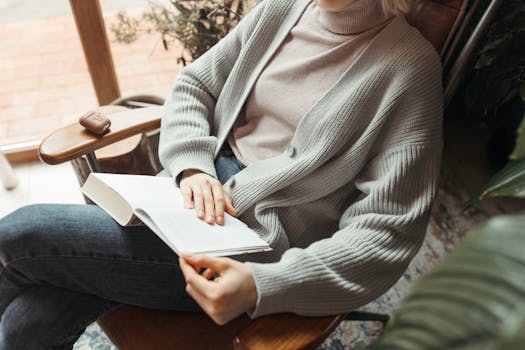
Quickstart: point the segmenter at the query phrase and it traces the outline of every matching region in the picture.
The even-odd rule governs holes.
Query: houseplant
[[[519,349],[525,344],[525,276],[523,272],[525,268],[525,235],[523,229],[525,225],[525,215],[494,218],[473,231],[463,245],[458,248],[427,274],[413,284],[412,289],[395,312],[374,348],[379,350],[388,349],[418,350],[423,349]]]
[[[506,130],[505,134],[510,135],[510,141],[501,138],[492,144],[492,148],[498,147],[504,149],[502,168],[466,205],[470,206],[484,198],[494,196],[525,196],[525,135],[523,131],[525,127],[525,24],[523,20],[525,14],[525,0],[509,0],[504,2],[498,14],[498,20],[494,22],[487,37],[485,44],[481,50],[466,91],[465,102],[468,115],[475,118],[483,120],[492,125],[501,124]]]
[[[148,8],[138,18],[128,15],[122,11],[117,14],[116,20],[110,27],[117,42],[130,43],[134,41],[143,33],[158,33],[166,51],[175,40],[183,46],[183,52],[178,58],[178,62],[184,65],[200,56],[227,34],[254,5],[255,0],[171,0],[166,4],[151,2]]]

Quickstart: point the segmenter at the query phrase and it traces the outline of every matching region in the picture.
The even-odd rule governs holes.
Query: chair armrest
[[[265,316],[254,320],[239,331],[233,341],[235,350],[263,350],[270,349],[274,350],[297,349],[316,349],[335,329],[344,318],[344,314],[324,317],[307,317],[290,314],[275,314]]]
[[[99,111],[107,114],[111,121],[111,127],[109,132],[101,136],[90,133],[83,128],[78,122],[57,130],[46,137],[41,143],[39,149],[40,158],[46,163],[54,165],[69,161],[134,135],[143,133],[154,130],[160,127],[160,122],[162,106],[136,109],[125,109],[124,107],[112,106],[104,106],[97,109]],[[116,110],[120,111],[115,113]]]

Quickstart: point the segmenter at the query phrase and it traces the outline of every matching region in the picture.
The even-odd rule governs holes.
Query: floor
[[[54,166],[47,165],[39,162],[30,163],[14,166],[14,171],[19,183],[15,189],[8,191],[0,186],[0,218],[19,207],[27,204],[38,203],[83,203],[83,198],[79,190],[78,183],[70,163]]]
[[[36,0],[0,0],[0,42],[2,46],[2,52],[0,56],[0,145],[38,140],[53,130],[75,121],[79,115],[97,105],[95,94],[92,86],[74,22],[68,0],[51,0],[44,3]],[[121,90],[123,96],[134,94],[154,94],[165,97],[180,67],[175,61],[179,51],[176,47],[167,52],[159,41],[159,37],[154,35],[145,35],[136,42],[128,45],[116,43],[108,28],[115,20],[116,12],[121,9],[125,9],[131,14],[138,14],[148,0],[100,0]]]

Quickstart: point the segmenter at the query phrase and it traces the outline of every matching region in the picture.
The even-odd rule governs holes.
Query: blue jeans
[[[124,304],[131,304],[151,308],[185,311],[201,311],[200,307],[185,293],[185,283],[178,265],[178,256],[150,231],[144,227],[121,227],[97,206],[87,205],[27,205],[2,218],[0,224],[0,350],[70,349],[86,327],[104,314]],[[221,151],[215,163],[219,178],[223,183],[232,175],[245,167],[231,154]]]

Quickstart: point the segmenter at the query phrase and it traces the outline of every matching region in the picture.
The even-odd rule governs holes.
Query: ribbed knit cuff
[[[252,271],[257,291],[258,298],[255,308],[247,312],[250,318],[254,318],[269,314],[289,311],[293,311],[294,299],[286,291],[286,287],[290,282],[290,268],[281,262],[273,263],[267,263],[263,264],[259,263],[247,262]]]
[[[216,178],[217,176],[214,161],[214,156],[212,152],[200,150],[197,149],[190,152],[177,152],[172,158],[172,160],[168,167],[171,174],[175,180],[178,187],[183,170],[192,169],[196,169]]]

